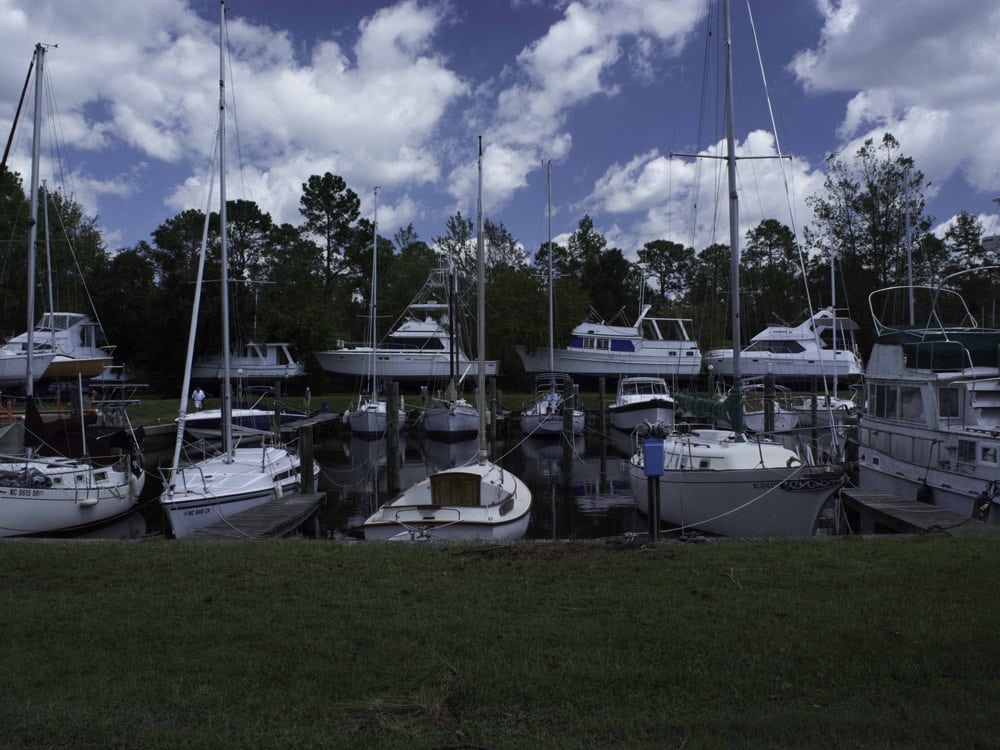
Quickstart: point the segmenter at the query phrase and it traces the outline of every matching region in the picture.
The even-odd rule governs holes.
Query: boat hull
[[[702,357],[693,341],[691,346],[656,347],[647,343],[639,352],[602,351],[567,348],[554,349],[552,363],[546,350],[528,353],[523,346],[518,346],[517,351],[526,372],[531,373],[545,372],[552,369],[575,376],[610,377],[648,375],[669,378],[696,378],[701,374]]]
[[[612,426],[620,430],[631,432],[641,423],[658,424],[669,426],[674,424],[675,411],[673,401],[656,399],[611,406],[608,410]]]
[[[479,426],[479,410],[470,404],[459,402],[454,402],[432,407],[427,409],[423,418],[424,429],[427,436],[441,440],[455,440],[477,435]]]
[[[234,450],[232,460],[228,462],[224,456],[217,456],[178,469],[170,486],[161,497],[161,504],[167,516],[174,538],[182,538],[216,521],[233,519],[237,514],[263,504],[275,497],[299,490],[300,462],[298,457],[279,447],[261,448],[238,448]],[[318,466],[313,465],[314,476],[318,474]]]
[[[380,348],[377,351],[377,370],[379,377],[393,380],[426,382],[447,379],[451,372],[449,351],[424,352],[415,350],[404,350],[396,351]],[[329,375],[362,378],[371,374],[372,353],[370,348],[358,347],[351,349],[339,349],[315,352],[315,356],[321,368]],[[471,377],[478,377],[478,367],[475,361],[469,361],[463,357],[459,364],[460,371]],[[499,367],[497,361],[486,361],[484,367],[487,378],[497,377]]]
[[[524,482],[510,472],[490,462],[440,471],[415,484],[389,503],[381,507],[363,523],[365,540],[376,541],[440,542],[463,541],[501,542],[522,538],[527,531],[532,503],[531,493]],[[478,482],[479,505],[454,505],[434,502],[433,483],[449,476],[464,476]]]
[[[731,432],[716,430],[699,430],[671,436],[662,441],[649,441],[630,460],[629,479],[634,501],[640,513],[648,513],[651,486],[659,489],[659,513],[661,520],[680,529],[691,528],[726,537],[807,537],[813,534],[821,510],[843,483],[843,473],[826,468],[805,466],[793,452],[774,442],[739,439]],[[662,451],[662,475],[651,479],[645,475],[646,451]]]
[[[0,463],[0,537],[34,535],[83,531],[105,523],[135,509],[145,481],[145,473],[98,466],[70,459],[54,458],[21,459],[5,456]],[[45,476],[50,480],[47,487],[41,479],[24,481],[16,477],[26,468],[28,477]]]

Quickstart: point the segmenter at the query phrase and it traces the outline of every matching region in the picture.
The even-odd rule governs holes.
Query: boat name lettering
[[[7,490],[7,494],[12,497],[37,497],[42,495],[42,491],[38,489],[16,488]]]
[[[754,489],[771,489],[779,483],[775,481],[767,481],[765,482],[754,482],[753,485]]]

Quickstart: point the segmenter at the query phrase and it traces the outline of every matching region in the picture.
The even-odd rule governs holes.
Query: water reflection
[[[636,515],[627,480],[627,450],[620,452],[608,437],[592,432],[572,438],[523,438],[516,434],[488,446],[491,458],[523,479],[532,491],[534,500],[528,538],[589,538],[645,531],[645,521]],[[328,538],[362,538],[361,523],[381,504],[389,501],[385,440],[330,439],[317,453],[328,498],[321,512],[321,531]],[[416,434],[400,435],[399,466],[399,487],[405,488],[435,471],[475,461],[478,450],[478,439],[450,442],[425,439]]]

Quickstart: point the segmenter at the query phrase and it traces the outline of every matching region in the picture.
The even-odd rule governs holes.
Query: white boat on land
[[[388,379],[425,383],[446,381],[451,375],[452,328],[447,297],[449,286],[447,268],[433,269],[422,288],[384,339],[377,342],[380,375]],[[370,341],[363,344],[339,341],[334,349],[313,352],[319,364],[328,375],[357,378],[364,377],[369,371],[369,363],[374,345]],[[457,369],[461,377],[477,377],[478,362],[474,359],[469,359],[459,340],[454,346],[457,353]],[[499,370],[498,361],[488,360],[483,363],[487,377],[495,378]]]
[[[865,408],[859,416],[858,441],[859,485],[925,501],[968,517],[1000,524],[1000,329],[980,327],[956,286],[949,285],[957,274],[947,278],[938,286],[890,287],[869,295],[876,336],[865,374]],[[907,297],[912,298],[915,315],[888,318],[886,302],[903,303],[897,310],[908,310]]]
[[[42,455],[25,447],[25,427],[34,406],[35,358],[36,346],[33,338],[35,249],[37,241],[41,123],[45,46],[37,44],[34,52],[35,104],[31,176],[27,262],[27,306],[30,332],[20,361],[21,381],[25,384],[27,397],[25,420],[12,422],[5,430],[4,444],[8,449],[0,458],[0,537],[81,531],[103,524],[135,509],[145,480],[145,473],[136,451],[109,457],[105,465],[91,457],[69,458]],[[39,359],[47,365],[56,354]],[[86,445],[85,435],[80,444]]]
[[[479,448],[476,458],[467,464],[434,472],[381,507],[363,523],[365,540],[428,541],[500,541],[522,538],[527,531],[532,503],[532,493],[520,478],[487,458],[484,354],[486,345],[485,332],[485,298],[484,245],[482,211],[482,147],[479,143],[479,195],[477,215],[477,259],[478,281],[477,318],[477,349],[479,361],[478,392],[480,401],[478,438]]]
[[[835,377],[846,380],[859,378],[864,372],[854,341],[853,331],[858,327],[853,321],[837,315],[832,307],[826,307],[796,326],[777,325],[769,326],[754,336],[740,355],[741,374],[748,377],[771,375],[780,380],[802,382],[809,382],[816,378]],[[704,356],[704,364],[714,375],[732,379],[734,372],[733,348],[708,350]],[[847,345],[833,346],[835,333],[837,343],[848,341]]]
[[[217,520],[225,520],[235,524],[234,516],[248,509],[262,505],[285,493],[296,491],[300,485],[300,458],[285,447],[261,440],[258,447],[238,447],[233,440],[229,327],[228,246],[225,179],[225,127],[226,111],[225,88],[225,2],[220,2],[220,90],[218,130],[218,150],[220,184],[221,288],[223,326],[222,453],[182,464],[187,396],[190,391],[191,375],[207,243],[203,241],[200,255],[173,459],[160,500],[175,538],[181,538]],[[319,467],[314,461],[313,476],[318,475]],[[211,212],[206,210],[206,223]]]
[[[99,344],[104,339],[100,327],[89,315],[69,312],[46,312],[33,329],[34,357],[39,364],[40,377],[46,379],[74,378],[78,375],[88,378],[100,375],[106,367],[113,364],[113,346]],[[13,358],[20,358],[21,364],[20,381],[24,379],[24,359],[28,345],[29,333],[23,333],[8,340],[0,350],[0,363]]]
[[[651,503],[661,519],[681,529],[691,527],[710,533],[733,537],[803,537],[813,535],[821,509],[844,481],[841,473],[828,466],[810,466],[795,452],[775,442],[750,436],[744,431],[739,336],[740,289],[737,263],[731,264],[732,321],[734,385],[725,405],[707,399],[709,408],[729,421],[733,430],[699,429],[666,432],[661,439],[648,439],[630,459],[628,480],[639,512],[647,513]],[[723,0],[724,44],[726,67],[726,157],[730,199],[729,206],[730,247],[733,254],[739,253],[739,232],[732,94],[732,63],[728,0]],[[674,395],[679,405],[685,406],[695,399],[684,394]]]
[[[670,427],[674,424],[675,412],[675,402],[663,377],[647,376],[632,376],[619,379],[615,402],[607,408],[612,426],[620,430],[631,432],[641,423],[658,424]]]
[[[689,336],[686,325],[691,323],[690,319],[648,317],[651,305],[644,305],[632,326],[612,325],[602,321],[583,321],[572,330],[570,343],[564,348],[555,348],[552,362],[545,350],[528,353],[523,345],[516,348],[526,372],[533,373],[555,370],[575,376],[599,376],[654,375],[670,379],[699,377],[702,367],[702,355],[697,342]]]
[[[305,373],[305,363],[295,359],[290,349],[290,344],[283,342],[270,342],[262,344],[251,341],[246,344],[242,353],[233,353],[230,357],[230,371],[236,373],[238,378],[245,381],[274,380],[281,380],[302,377]],[[192,380],[221,380],[223,376],[223,358],[220,354],[199,359],[192,367]]]

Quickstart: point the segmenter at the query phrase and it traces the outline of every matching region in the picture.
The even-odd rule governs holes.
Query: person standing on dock
[[[194,402],[195,410],[199,411],[203,410],[206,396],[204,391],[198,386],[192,394],[192,398]]]

